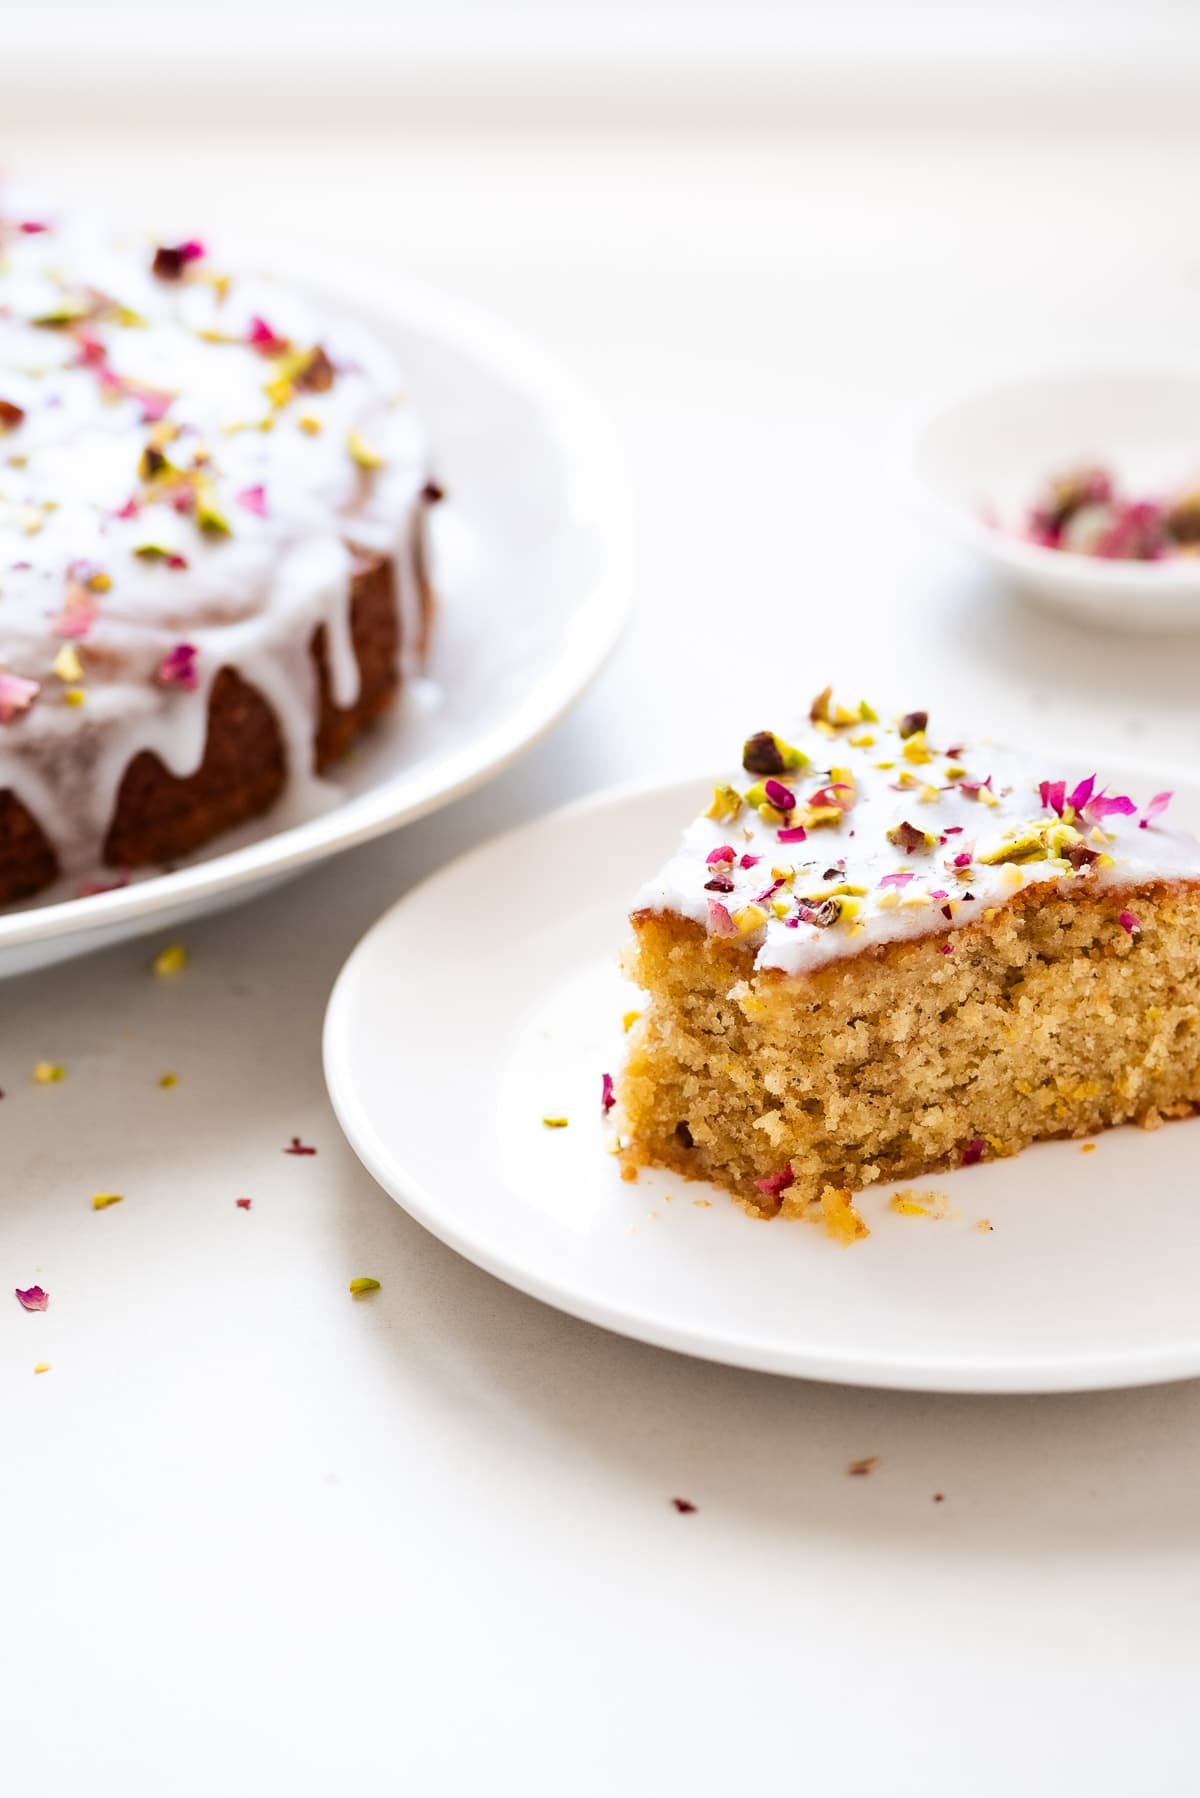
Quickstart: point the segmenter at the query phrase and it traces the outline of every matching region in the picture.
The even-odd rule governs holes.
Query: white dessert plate
[[[784,1374],[879,1387],[978,1392],[1060,1391],[1150,1383],[1200,1374],[1200,1200],[1196,1180],[1200,1119],[1145,1132],[1125,1127],[1091,1140],[1040,1145],[1017,1157],[865,1192],[859,1202],[872,1234],[846,1247],[812,1224],[753,1220],[715,1189],[655,1171],[623,1183],[600,1109],[601,1079],[622,1057],[622,1013],[638,999],[616,970],[629,899],[712,788],[707,781],[603,794],[485,844],[409,893],[374,926],[346,963],[330,1001],[323,1044],[327,1084],[342,1128],[367,1169],[410,1214],[458,1252],[512,1285],[562,1310],[638,1339],[718,1361]],[[1156,771],[1105,768],[1111,780],[1175,789],[1178,821],[1200,827],[1200,785]],[[897,1214],[888,1198],[917,1190],[941,1194],[933,1216]],[[546,1128],[542,1118],[564,1116],[566,1128]]]
[[[276,254],[261,259],[368,322],[393,345],[432,441],[432,466],[449,499],[431,513],[436,582],[441,602],[428,681],[337,772],[329,810],[299,822],[280,808],[180,867],[86,899],[57,893],[0,913],[0,975],[18,973],[231,904],[317,860],[428,813],[499,773],[561,718],[603,664],[626,622],[632,593],[631,507],[621,456],[608,418],[583,387],[554,360],[499,322],[437,292],[356,270],[304,267]]]
[[[1200,369],[1159,367],[1074,371],[1027,377],[976,390],[938,408],[917,428],[907,449],[907,478],[926,510],[946,533],[980,556],[1001,578],[1036,601],[1078,617],[1133,631],[1200,629],[1200,559],[1190,557],[1148,562],[1112,561],[1050,549],[1026,541],[1018,533],[1035,497],[1048,478],[1090,462],[1110,468],[1125,491],[1155,497],[1200,481]]]

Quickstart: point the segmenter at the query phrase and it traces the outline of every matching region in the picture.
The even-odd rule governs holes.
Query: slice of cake
[[[387,707],[423,657],[433,604],[424,549],[425,512],[440,492],[428,479],[426,439],[388,348],[362,327],[288,285],[231,265],[196,239],[162,241],[88,216],[64,220],[0,198],[0,904],[37,892],[60,873],[78,877],[175,858],[288,796],[301,814],[330,803],[321,775]]]
[[[638,897],[629,969],[650,1000],[634,1029],[620,1089],[620,1122],[628,1159],[716,1181],[759,1214],[820,1212],[847,1236],[863,1230],[848,1195],[869,1184],[1013,1154],[1038,1138],[1079,1136],[1131,1119],[1149,1127],[1200,1105],[1200,842],[1163,826],[1169,793],[1141,802],[1103,789],[1096,777],[1071,782],[1008,751],[949,733],[918,711],[885,723],[868,705],[835,706],[826,692],[814,703],[808,727],[788,740],[760,731],[745,743],[742,767],[686,832],[680,850]]]

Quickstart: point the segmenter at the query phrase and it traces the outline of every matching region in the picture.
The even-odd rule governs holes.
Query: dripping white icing
[[[329,788],[311,771],[318,691],[308,645],[323,625],[333,703],[345,709],[358,698],[359,674],[350,632],[351,546],[390,554],[400,616],[403,672],[415,672],[421,616],[412,544],[427,472],[425,441],[389,352],[356,322],[327,315],[303,295],[255,273],[229,273],[213,249],[187,262],[180,280],[155,275],[153,241],[96,219],[48,220],[0,203],[0,672],[39,683],[33,703],[0,724],[0,791],[10,790],[36,817],[69,873],[97,867],[123,773],[138,751],[152,750],[176,776],[194,773],[203,755],[210,688],[219,669],[232,666],[272,705],[285,744],[292,807],[327,803]],[[262,334],[264,325],[300,357],[320,346],[333,365],[333,381],[317,391],[299,380],[269,396],[266,387],[295,366]],[[183,641],[196,648],[194,692],[159,679],[162,658]],[[84,635],[64,635],[64,603],[81,595],[95,613]],[[179,475],[156,485],[141,462],[145,448],[160,437],[159,448]],[[228,534],[199,528],[196,493],[229,524]],[[67,645],[78,653],[83,678],[61,672]]]
[[[902,739],[896,723],[860,723],[831,732],[805,727],[789,740],[811,758],[809,766],[776,776],[798,800],[790,822],[802,825],[810,798],[830,781],[832,768],[849,770],[854,804],[834,823],[810,828],[804,842],[780,842],[781,822],[744,803],[733,819],[698,818],[686,830],[679,850],[637,896],[637,909],[674,913],[705,925],[714,935],[731,934],[722,910],[755,949],[755,965],[797,975],[877,944],[940,933],[948,936],[1034,883],[1076,890],[1117,889],[1152,880],[1200,879],[1200,843],[1144,811],[1151,794],[1132,794],[1138,809],[1131,815],[1075,816],[1071,827],[1080,842],[1070,846],[1047,834],[1063,823],[1053,805],[1042,804],[1040,782],[1063,774],[992,743],[963,741],[938,728],[935,719],[920,740]],[[825,926],[797,920],[797,900],[816,907],[848,886],[846,915]],[[907,823],[936,840],[908,852],[887,835]],[[738,769],[728,783],[742,796],[764,777]],[[1067,847],[1098,857],[1078,870],[1053,850]],[[709,864],[708,856],[721,847],[736,851],[732,864]],[[711,890],[713,880],[731,882],[731,891]],[[761,901],[764,919],[745,909]],[[972,796],[990,776],[984,799]],[[787,878],[768,898],[778,874]]]

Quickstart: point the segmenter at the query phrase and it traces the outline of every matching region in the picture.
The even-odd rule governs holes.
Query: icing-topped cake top
[[[63,221],[20,208],[0,193],[0,759],[13,749],[12,725],[82,708],[129,706],[128,681],[167,688],[191,685],[204,628],[219,636],[270,609],[298,605],[347,564],[346,542],[390,554],[425,473],[423,440],[388,351],[352,321],[329,318],[302,293],[256,274],[235,273],[200,241],[157,242],[89,215]]]
[[[1160,792],[1142,803],[1126,794],[1105,791],[1095,775],[1074,783],[1054,777],[1011,750],[945,733],[918,711],[885,722],[867,703],[843,707],[826,691],[814,702],[807,727],[789,740],[761,731],[746,741],[741,772],[715,789],[711,806],[687,829],[679,851],[637,897],[637,909],[679,914],[704,925],[711,935],[750,943],[758,967],[800,973],[880,942],[945,933],[943,953],[954,953],[953,930],[988,915],[1023,888],[1040,883],[1122,887],[1153,879],[1200,878],[1200,842],[1161,823],[1172,794]],[[1119,922],[1133,934],[1141,927],[1135,914],[1123,909]]]

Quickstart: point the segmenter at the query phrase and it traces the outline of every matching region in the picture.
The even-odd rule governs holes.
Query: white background
[[[99,17],[57,6],[19,22],[6,92],[7,160],[70,197],[120,197],[142,211],[314,244],[464,291],[551,343],[610,400],[638,477],[643,547],[640,619],[604,680],[548,745],[483,795],[187,936],[193,966],[177,982],[154,981],[141,946],[3,986],[0,1002],[0,1274],[53,1292],[45,1317],[1,1303],[4,1788],[54,1798],[241,1798],[245,1794],[700,1794],[752,1789],[954,1795],[1192,1790],[1200,1389],[1023,1402],[874,1396],[725,1371],[619,1341],[513,1294],[440,1249],[374,1188],[339,1141],[320,1084],[319,1026],[331,979],[360,932],[399,891],[483,833],[624,774],[703,763],[830,679],[1006,732],[1193,760],[1200,741],[1198,640],[1096,639],[1014,608],[909,520],[886,483],[887,449],[909,412],[964,377],[1088,356],[1194,354],[1200,311],[1189,15],[1156,38],[1167,11],[1115,9],[1111,31],[1145,39],[1129,59],[1060,55],[1086,9],[1048,11],[996,81],[985,69],[871,106],[889,73],[868,20],[844,83],[818,107],[803,54],[788,79],[747,52],[736,103],[704,113],[716,64],[665,86],[657,110],[637,74],[605,91],[579,74],[501,79],[477,113],[460,77],[390,110],[381,76],[315,106],[284,20],[277,60],[258,49],[264,14],[220,22],[216,62],[163,85],[159,9],[143,106],[129,101],[130,56],[89,61]],[[420,1049],[420,1020],[396,1019],[396,1081]],[[375,1299],[352,1305],[345,1281],[362,1272],[383,1280]],[[61,1087],[30,1083],[40,1057],[67,1064]],[[320,1150],[301,1160],[279,1152],[295,1132]],[[127,1194],[110,1212],[88,1209],[100,1187]],[[1061,48],[1048,65],[1034,55],[1043,28]],[[845,1473],[863,1455],[881,1457],[870,1479]],[[37,50],[56,38],[57,86]],[[802,12],[762,8],[791,31]],[[692,16],[662,7],[682,37]]]

